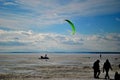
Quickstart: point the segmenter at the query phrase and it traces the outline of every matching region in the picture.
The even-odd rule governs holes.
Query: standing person
[[[100,65],[99,67],[100,60],[96,60],[98,61],[95,61],[93,65],[94,73],[94,78],[99,78],[100,72]]]
[[[45,58],[47,58],[47,54],[45,54]]]
[[[117,72],[115,72],[114,80],[120,80],[120,74]]]
[[[107,78],[110,79],[109,74],[109,69],[113,70],[112,69],[111,64],[110,63],[108,59],[107,59],[103,66],[103,73],[105,69],[106,74],[105,77],[106,80]]]
[[[100,60],[102,58],[102,54],[100,54]]]

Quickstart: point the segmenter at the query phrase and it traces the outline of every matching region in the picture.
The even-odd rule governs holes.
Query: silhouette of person
[[[44,56],[41,56],[41,60],[43,57]]]
[[[100,60],[102,58],[102,54],[100,54]]]
[[[114,80],[120,80],[120,74],[117,73],[119,72],[115,72]]]
[[[100,65],[99,67],[100,60],[96,60],[93,65],[94,73],[94,78],[99,78],[100,72]]]
[[[103,66],[103,74],[105,69],[106,74],[105,77],[106,80],[107,78],[110,79],[109,74],[109,69],[113,70],[112,69],[111,64],[110,63],[108,59],[107,59]]]
[[[45,59],[47,56],[47,54],[45,54]]]

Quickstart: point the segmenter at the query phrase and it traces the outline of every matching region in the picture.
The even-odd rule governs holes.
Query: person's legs
[[[95,77],[99,78],[100,72],[100,70],[97,71],[97,76]]]
[[[95,69],[94,72],[94,78],[98,77],[95,75],[97,75],[97,71]]]
[[[107,78],[110,79],[109,75],[109,71],[107,71],[106,75],[107,73]]]
[[[107,79],[107,72],[106,70],[105,79]]]
[[[110,71],[106,70],[106,72],[105,79],[109,79],[110,78],[108,72]]]

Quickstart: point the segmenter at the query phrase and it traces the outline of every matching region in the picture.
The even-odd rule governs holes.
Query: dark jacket
[[[95,61],[93,65],[93,69],[96,71],[99,71],[100,70],[99,66],[100,68],[99,63],[101,61],[98,60],[96,61]]]
[[[112,68],[110,63],[107,59],[103,66],[103,71],[106,70],[104,71],[109,71],[110,68],[112,71]]]

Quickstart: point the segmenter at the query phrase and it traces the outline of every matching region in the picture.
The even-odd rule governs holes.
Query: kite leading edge
[[[73,36],[74,35],[76,31],[74,24],[69,20],[66,19],[65,21],[66,21],[71,25],[72,31]]]

